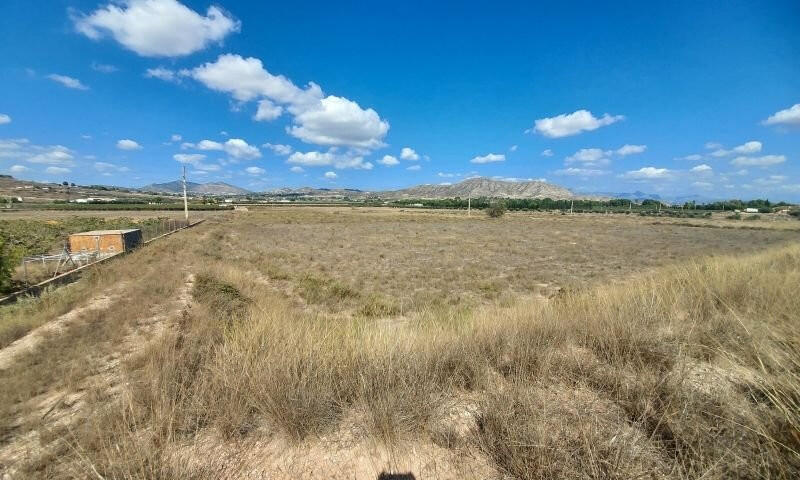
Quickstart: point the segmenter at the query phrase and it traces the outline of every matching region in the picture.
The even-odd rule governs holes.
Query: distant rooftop
[[[95,236],[110,235],[130,233],[130,232],[139,231],[139,229],[122,229],[118,230],[99,230],[85,232],[75,233],[71,235],[88,236]]]

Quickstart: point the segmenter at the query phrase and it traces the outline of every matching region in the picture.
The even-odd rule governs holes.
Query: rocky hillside
[[[481,177],[464,180],[460,183],[449,185],[440,185],[428,184],[395,191],[380,192],[379,196],[387,198],[452,198],[456,197],[465,198],[470,197],[474,198],[483,197],[516,198],[540,198],[563,199],[576,198],[570,190],[560,186],[541,181],[514,182],[497,180]]]
[[[195,195],[244,195],[250,193],[249,191],[223,182],[212,182],[201,184],[202,183],[187,182],[187,193]],[[179,180],[169,182],[152,184],[139,188],[140,191],[158,193],[177,194],[181,194],[183,190],[182,182]]]

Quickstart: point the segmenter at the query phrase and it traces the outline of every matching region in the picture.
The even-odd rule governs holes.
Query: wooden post
[[[469,196],[468,199],[468,216],[471,216],[471,196]]]
[[[186,166],[183,166],[183,191],[184,207],[185,219],[188,225],[188,202],[187,198],[186,177]]]

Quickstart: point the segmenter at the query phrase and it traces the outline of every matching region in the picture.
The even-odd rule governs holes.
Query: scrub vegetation
[[[59,334],[42,334],[35,346],[7,358],[0,354],[0,413],[0,472],[15,478],[374,478],[382,471],[411,471],[419,478],[777,478],[794,478],[800,469],[800,296],[800,250],[795,231],[756,219],[748,228],[719,227],[725,220],[648,219],[638,216],[507,214],[500,218],[449,212],[311,208],[256,211],[220,216],[105,265],[72,285],[0,311],[1,319],[38,316],[57,322],[67,312],[95,303],[63,323]]]

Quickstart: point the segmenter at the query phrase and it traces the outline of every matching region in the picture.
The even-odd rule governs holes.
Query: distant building
[[[72,252],[97,252],[103,254],[112,254],[131,250],[142,244],[142,233],[140,229],[128,229],[126,230],[100,230],[71,234],[69,238],[69,250]]]
[[[760,211],[756,208],[745,208],[745,213],[757,213]]]

